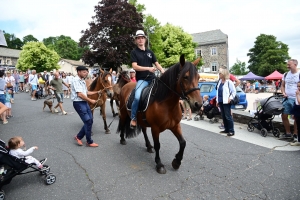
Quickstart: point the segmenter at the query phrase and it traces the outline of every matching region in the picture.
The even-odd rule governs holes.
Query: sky
[[[253,46],[257,36],[263,34],[274,35],[280,41],[288,45],[290,57],[300,60],[300,0],[294,0],[211,0],[207,1],[201,0],[138,0],[138,3],[145,5],[146,9],[145,14],[150,14],[158,20],[163,26],[167,23],[180,27],[189,34],[202,32],[219,29],[224,33],[228,35],[229,49],[229,65],[231,66],[235,63],[237,59],[247,64],[248,60],[247,54]],[[39,40],[52,36],[58,36],[62,35],[69,36],[73,39],[78,42],[81,35],[81,31],[89,28],[88,23],[93,19],[90,17],[95,16],[94,7],[100,1],[94,0],[31,0],[1,0],[0,13],[0,30],[15,34],[20,39],[27,35],[31,34]]]

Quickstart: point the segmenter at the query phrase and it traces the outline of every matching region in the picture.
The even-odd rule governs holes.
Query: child
[[[32,147],[29,149],[25,151],[20,148],[26,145],[25,144],[22,138],[23,137],[13,137],[8,141],[8,145],[9,149],[10,149],[9,154],[18,158],[25,158],[25,162],[29,164],[30,164],[34,163],[39,169],[44,171],[45,170],[49,169],[50,168],[42,165],[46,162],[47,158],[46,158],[40,162],[38,160],[31,156],[29,156],[35,149],[39,149],[38,148],[37,146]]]
[[[6,93],[5,106],[9,108],[8,109],[6,112],[6,118],[8,119],[12,117],[13,117],[11,112],[12,96],[13,91],[12,89],[8,89],[8,91]]]
[[[204,95],[203,98],[203,104],[201,108],[200,109],[199,116],[200,114],[200,119],[203,120],[204,119],[203,114],[204,114],[204,110],[207,108],[205,107],[209,105],[209,99],[208,101],[209,97],[208,95]]]
[[[292,110],[292,113],[295,120],[298,128],[297,141],[290,143],[291,146],[300,146],[300,80],[297,84],[297,88],[296,95],[295,103]]]

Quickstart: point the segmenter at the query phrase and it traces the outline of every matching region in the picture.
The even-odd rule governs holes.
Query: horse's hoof
[[[166,174],[166,170],[164,166],[160,166],[162,167],[157,167],[156,170],[159,174]]]
[[[125,145],[127,144],[126,140],[120,140],[120,144]]]
[[[154,151],[152,147],[148,147],[147,150],[147,152],[152,153],[154,153]]]
[[[181,164],[181,161],[179,164],[175,158],[172,162],[172,166],[175,170],[179,169],[179,168]]]
[[[111,133],[110,130],[105,131],[106,134],[110,134]]]

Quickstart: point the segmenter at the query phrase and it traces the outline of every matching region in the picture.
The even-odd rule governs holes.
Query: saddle
[[[152,97],[154,94],[153,89],[156,84],[156,79],[153,79],[151,83],[146,87],[143,89],[141,95],[138,108],[138,112],[145,112],[147,109],[151,99],[151,95]],[[128,111],[131,111],[132,104],[135,96],[135,89],[133,89],[129,96],[129,97],[126,103],[126,107]]]

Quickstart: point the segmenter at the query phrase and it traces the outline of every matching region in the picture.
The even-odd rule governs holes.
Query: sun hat
[[[146,38],[147,38],[147,37],[144,32],[143,30],[138,30],[135,35],[134,38],[136,38],[142,36]]]
[[[135,70],[134,69],[130,69],[129,73],[130,72],[131,73],[135,73]]]

